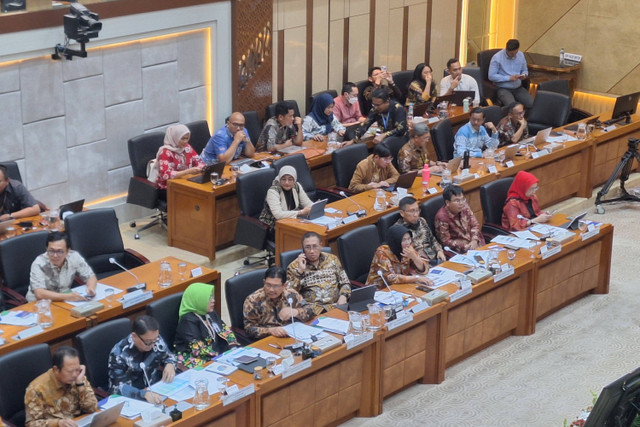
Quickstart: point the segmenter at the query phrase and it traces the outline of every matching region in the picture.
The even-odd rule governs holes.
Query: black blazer
[[[203,341],[210,336],[209,332],[203,323],[195,313],[187,313],[181,318],[177,328],[174,343],[176,353],[190,352],[189,345],[192,341]],[[213,350],[220,354],[229,349],[229,343],[217,333],[215,336],[211,337],[213,340]],[[228,329],[218,314],[214,311],[208,313],[213,322],[217,324],[221,331]]]

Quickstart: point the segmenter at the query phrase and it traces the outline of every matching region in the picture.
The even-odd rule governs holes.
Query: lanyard
[[[389,111],[387,111],[386,115],[386,119],[381,113],[381,118],[383,122],[383,126],[385,131],[388,131],[387,126],[389,118]]]

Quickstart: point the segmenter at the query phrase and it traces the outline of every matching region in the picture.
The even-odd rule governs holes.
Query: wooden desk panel
[[[640,138],[640,115],[635,114],[632,118],[632,123],[623,126],[619,126],[614,131],[606,132],[597,129],[594,133],[594,148],[592,174],[590,185],[592,189],[605,183],[611,175],[622,158],[623,154],[627,151],[629,138]],[[632,170],[637,170],[639,165],[635,161]],[[610,117],[610,113],[602,116],[603,121]]]

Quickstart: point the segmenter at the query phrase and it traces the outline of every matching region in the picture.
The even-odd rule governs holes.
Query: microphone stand
[[[351,214],[356,214],[357,217],[362,217],[366,216],[366,210],[362,208],[362,206],[353,199],[347,195],[343,190],[338,193],[342,196],[346,198],[353,203],[358,207],[358,210]],[[348,212],[347,210],[347,214],[352,215]]]
[[[126,272],[133,276],[136,281],[136,283],[134,286],[127,289],[127,292],[131,292],[131,291],[140,289],[145,290],[146,288],[146,284],[145,282],[141,282],[137,276],[131,271],[117,262],[114,257],[110,257],[109,262],[116,265]]]
[[[378,270],[377,273],[382,280],[388,290],[393,298],[395,303],[394,308],[394,315],[388,320],[392,320],[397,317],[396,314],[398,311],[402,311],[402,304],[397,302],[397,296],[393,293],[384,276],[381,270]],[[400,308],[400,310],[397,309]]]

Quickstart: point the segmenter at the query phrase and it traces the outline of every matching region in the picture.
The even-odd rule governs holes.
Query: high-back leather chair
[[[380,242],[385,243],[387,242],[388,229],[396,223],[401,217],[399,211],[395,211],[384,215],[378,219],[377,225]]]
[[[207,120],[199,120],[185,124],[190,132],[190,136],[189,143],[196,153],[200,155],[207,144],[211,137],[211,134]]]
[[[384,139],[383,144],[390,150],[392,157],[392,162],[395,168],[398,169],[398,153],[402,147],[406,144],[408,140],[408,136],[392,136]]]
[[[482,229],[483,234],[491,238],[497,235],[508,234],[508,230],[505,230],[502,226],[502,214],[508,191],[514,179],[513,176],[496,180],[480,186],[480,198],[484,221]]]
[[[2,420],[16,426],[25,426],[25,414],[24,399],[27,386],[37,377],[52,367],[50,350],[48,344],[38,344],[13,351],[0,357],[0,399],[0,416]]]
[[[2,285],[5,303],[10,306],[18,306],[27,302],[25,297],[28,291],[30,282],[30,268],[35,258],[46,251],[46,242],[49,231],[38,231],[24,234],[0,241],[0,271],[2,272],[3,286]]]
[[[401,98],[396,100],[399,104],[404,106],[405,104],[408,93],[408,88],[412,80],[413,76],[413,70],[405,70],[392,73],[392,77],[395,84],[400,90],[402,94]]]
[[[332,166],[337,189],[338,188],[348,193],[349,193],[348,188],[358,163],[369,155],[368,149],[366,144],[358,143],[360,144],[353,144],[335,151],[332,154]]]
[[[448,118],[439,122],[433,127],[431,132],[433,141],[433,144],[439,161],[448,161],[452,159],[454,154],[454,136],[451,124]]]
[[[534,100],[533,106],[528,113],[528,127],[530,135],[535,135],[539,131],[546,128],[551,127],[555,128],[566,124],[571,108],[571,100],[569,96],[554,92],[538,91]]]
[[[228,279],[225,283],[225,297],[231,323],[231,328],[241,345],[249,344],[255,340],[248,337],[244,330],[244,322],[243,307],[245,299],[253,292],[263,287],[263,280],[266,269],[259,269],[234,276]]]
[[[265,121],[275,116],[275,107],[277,103],[272,103],[265,108],[265,117],[264,119]],[[285,102],[288,102],[291,107],[294,111],[294,116],[299,117],[301,117],[300,110],[299,108],[296,100],[285,100]]]
[[[179,292],[149,303],[146,308],[146,313],[156,319],[159,324],[159,332],[163,339],[170,348],[173,350],[176,331],[178,324],[179,310],[182,298],[183,292]]]
[[[245,128],[249,134],[250,139],[255,148],[256,144],[257,146],[258,139],[262,130],[262,127],[257,112],[253,110],[243,112],[245,119]]]
[[[485,122],[491,122],[497,127],[500,122],[504,116],[502,108],[499,106],[496,105],[492,106],[483,107],[482,109],[484,113]]]
[[[109,259],[113,258],[120,264],[129,269],[148,263],[148,259],[132,249],[125,249],[114,208],[105,208],[79,212],[65,217],[65,228],[71,243],[71,248],[80,253],[92,269],[98,278],[104,278],[122,272],[122,268],[110,263]]]
[[[313,94],[309,97],[308,102],[306,108],[307,114],[309,114],[311,109],[311,105],[312,105],[315,98],[324,93],[328,93],[331,97],[335,99],[338,95],[337,91],[333,89],[329,89],[327,90],[321,91]]]
[[[337,240],[340,258],[347,275],[354,285],[364,286],[366,281],[375,252],[380,245],[379,235],[376,226],[372,224],[357,228],[346,233],[341,236]]]
[[[366,117],[371,109],[371,103],[364,98],[364,89],[368,86],[370,82],[366,79],[355,83],[359,91],[358,96],[359,105],[360,105],[361,114]]]
[[[280,266],[286,271],[287,267],[299,256],[303,249],[296,249],[294,250],[287,251],[280,254]],[[332,253],[332,249],[329,247],[322,247],[320,252],[328,253]]]
[[[167,209],[167,205],[165,200],[161,200],[159,196],[159,191],[155,183],[150,182],[147,178],[147,166],[149,161],[155,158],[158,150],[164,143],[164,132],[151,132],[128,139],[128,149],[133,175],[130,179],[127,197],[127,202],[150,209],[156,209],[158,213],[152,217],[152,221],[137,230],[135,238],[139,238],[139,233],[144,230],[156,225],[165,226],[165,216]],[[133,222],[131,227],[135,227],[135,222]]]
[[[22,182],[21,174],[19,168],[16,161],[1,161],[0,165],[5,166],[7,169],[8,178]]]
[[[538,84],[537,90],[540,91],[554,92],[566,95],[571,97],[571,94],[568,81],[566,80],[559,79],[555,80],[551,80],[543,82]],[[570,111],[567,123],[571,123],[585,119],[593,115],[593,114],[584,110],[578,108],[572,107]]]
[[[324,188],[317,188],[314,181],[304,155],[302,154],[292,154],[276,160],[272,163],[272,167],[276,172],[276,177],[282,167],[288,165],[294,167],[297,173],[297,180],[302,186],[308,197],[313,201],[321,199],[328,199],[328,203],[341,199],[342,197],[332,190]]]
[[[436,236],[435,225],[435,217],[437,213],[444,205],[444,200],[442,196],[437,196],[431,198],[420,204],[420,215],[424,218],[431,229],[433,235]]]
[[[482,88],[484,97],[490,100],[494,104],[497,102],[497,87],[494,83],[490,81],[488,76],[490,63],[493,56],[502,49],[497,48],[495,49],[490,49],[477,52],[477,61],[482,80]]]
[[[128,318],[119,318],[99,324],[76,335],[74,339],[74,345],[78,349],[80,360],[86,367],[86,374],[95,392],[101,397],[105,397],[109,395],[108,361],[111,350],[119,341],[127,336],[131,331],[131,320]]]

